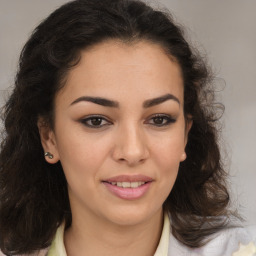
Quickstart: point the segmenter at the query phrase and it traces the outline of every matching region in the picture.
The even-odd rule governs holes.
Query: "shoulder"
[[[170,235],[169,246],[169,250],[168,255],[191,256],[231,256],[235,252],[239,250],[240,244],[246,245],[253,241],[255,242],[255,236],[253,240],[253,238],[249,232],[244,228],[228,228],[215,234],[212,238],[207,244],[200,248],[192,249],[187,247],[183,245],[174,238],[172,234]]]

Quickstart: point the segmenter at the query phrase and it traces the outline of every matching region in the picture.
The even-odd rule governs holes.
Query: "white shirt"
[[[240,244],[246,245],[250,243],[252,239],[245,229],[241,228],[234,228],[226,229],[215,234],[213,239],[204,246],[200,248],[190,248],[180,243],[171,233],[169,216],[166,213],[164,219],[164,224],[162,232],[160,241],[154,256],[231,256],[234,252],[238,251]],[[47,256],[67,256],[64,244],[64,223],[58,229]]]

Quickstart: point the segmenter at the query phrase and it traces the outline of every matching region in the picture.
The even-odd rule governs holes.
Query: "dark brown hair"
[[[192,51],[190,46],[184,38],[182,30],[176,25],[168,12],[164,12],[153,9],[141,1],[125,0],[78,0],[67,3],[55,11],[37,27],[24,47],[21,54],[14,90],[4,108],[3,119],[5,128],[3,140],[1,146],[0,163],[0,249],[7,254],[15,254],[28,253],[49,246],[58,226],[65,220],[67,224],[71,224],[72,219],[68,196],[66,180],[60,163],[53,165],[48,164],[45,160],[37,126],[38,117],[44,117],[48,124],[53,127],[54,119],[54,97],[61,87],[69,69],[78,63],[81,50],[110,39],[120,40],[128,44],[138,40],[144,40],[158,44],[180,64],[184,82],[184,112],[186,118],[192,117],[193,125],[189,135],[186,149],[187,159],[181,163],[176,182],[170,194],[164,203],[164,207],[171,217],[173,235],[182,243],[190,247],[198,247],[204,244],[209,235],[224,227],[223,216],[228,217],[227,206],[229,202],[229,195],[225,186],[226,174],[222,167],[219,148],[217,142],[216,115],[212,99],[213,91],[209,82],[210,76],[205,65],[200,57]]]

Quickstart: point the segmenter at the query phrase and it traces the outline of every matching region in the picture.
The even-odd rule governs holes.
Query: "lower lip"
[[[148,182],[136,188],[124,188],[116,186],[106,182],[103,182],[103,183],[109,191],[118,197],[122,199],[131,200],[139,199],[140,198],[144,195],[146,194],[146,193],[149,189],[152,182]]]

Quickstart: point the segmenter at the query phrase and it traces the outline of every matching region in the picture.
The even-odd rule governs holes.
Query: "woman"
[[[7,255],[39,253],[45,255],[230,255],[238,249],[239,243],[246,244],[251,240],[243,229],[230,227],[229,220],[232,215],[228,209],[229,195],[226,186],[226,173],[223,169],[217,142],[216,114],[212,101],[213,91],[210,85],[210,75],[201,59],[193,53],[184,38],[181,29],[175,25],[169,14],[157,11],[139,1],[115,0],[76,0],[60,7],[37,27],[23,49],[14,90],[5,107],[4,117],[5,133],[0,156],[0,178],[1,184],[0,203],[0,249]]]

